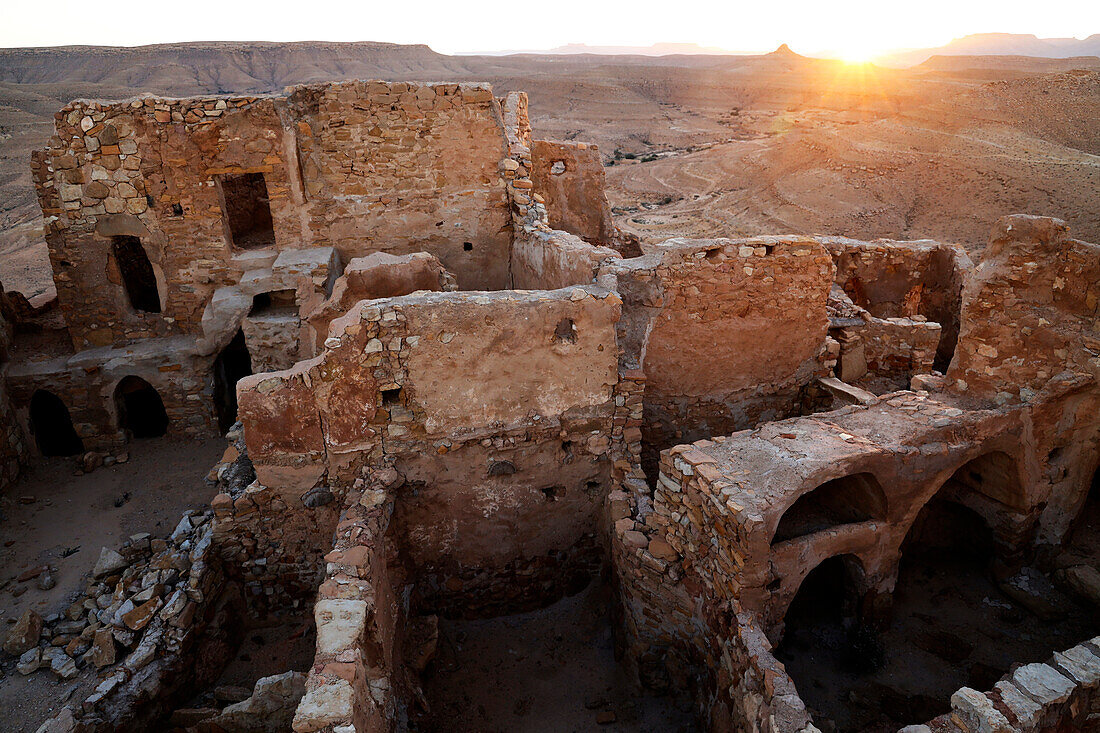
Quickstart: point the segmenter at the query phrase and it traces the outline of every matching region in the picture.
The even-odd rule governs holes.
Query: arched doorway
[[[237,419],[236,383],[242,378],[252,374],[252,364],[243,333],[239,328],[233,339],[219,354],[214,363],[214,405],[219,427],[222,434],[228,432]]]
[[[785,614],[783,635],[775,649],[775,655],[785,666],[801,696],[815,717],[834,721],[838,730],[849,729],[844,691],[860,675],[873,670],[881,663],[881,652],[874,632],[863,624],[861,616],[864,570],[858,557],[845,554],[825,559],[805,577]]]
[[[135,376],[128,376],[121,380],[115,390],[115,399],[119,426],[134,438],[149,438],[162,436],[167,432],[168,418],[160,396],[155,389],[144,380]]]
[[[83,444],[73,425],[69,411],[62,400],[57,395],[45,390],[37,390],[32,396],[29,408],[30,426],[39,452],[44,456],[70,456],[84,452]]]
[[[780,520],[772,542],[774,544],[817,532],[840,525],[864,521],[874,518],[884,518],[886,511],[886,497],[879,483],[871,473],[863,472],[833,479],[800,496],[794,504],[789,507]]]
[[[153,267],[138,237],[126,235],[112,236],[111,253],[117,266],[130,303],[135,310],[151,313],[161,313],[160,296]]]

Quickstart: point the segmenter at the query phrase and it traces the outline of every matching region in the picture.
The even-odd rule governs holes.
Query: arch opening
[[[773,545],[784,541],[811,534],[836,526],[886,517],[886,501],[885,494],[876,478],[871,473],[863,472],[833,479],[800,496],[786,511],[780,520],[772,541]]]
[[[128,376],[121,380],[115,390],[115,398],[119,427],[133,438],[151,438],[165,435],[168,425],[168,418],[160,395],[147,381],[135,376]]]
[[[882,652],[874,630],[862,622],[863,567],[858,558],[846,554],[831,557],[823,561],[806,576],[785,613],[782,637],[775,648],[775,655],[785,666],[801,696],[813,713],[815,720],[823,716],[835,721],[838,729],[845,729],[843,689],[852,681],[882,665]]]
[[[117,266],[130,303],[135,310],[151,313],[161,313],[160,296],[153,267],[138,236],[119,235],[112,237],[111,252]]]
[[[993,451],[973,459],[957,469],[944,485],[940,493],[946,496],[962,497],[968,493],[973,492],[1015,511],[1026,511],[1027,503],[1020,479],[1016,461],[1006,453],[999,451]]]
[[[83,442],[76,432],[69,412],[63,401],[57,395],[45,390],[37,390],[32,396],[29,409],[30,426],[39,452],[47,457],[76,455],[84,451]]]
[[[214,405],[220,431],[224,435],[237,421],[238,408],[236,392],[236,385],[239,380],[253,373],[251,359],[242,330],[238,329],[232,340],[216,357],[213,368],[214,390]]]

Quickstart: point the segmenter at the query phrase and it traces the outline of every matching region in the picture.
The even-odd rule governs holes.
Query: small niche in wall
[[[463,245],[463,250],[467,252],[472,251],[474,245],[470,242],[464,242]]]
[[[155,274],[150,261],[138,237],[125,235],[112,236],[111,253],[119,272],[130,303],[135,310],[151,313],[161,313],[161,303]]]
[[[296,292],[292,289],[259,293],[254,296],[252,306],[249,313],[249,317],[255,317],[285,315],[297,314]]]
[[[554,338],[556,342],[574,344],[577,340],[577,334],[575,325],[573,320],[567,318],[560,320],[555,329]]]
[[[273,246],[275,242],[272,213],[265,179],[263,173],[246,173],[244,174],[223,176],[219,180],[222,196],[223,216],[232,245],[240,249],[254,249]]]
[[[383,406],[396,406],[401,404],[401,388],[393,388],[391,389],[385,389],[381,390],[381,401]]]

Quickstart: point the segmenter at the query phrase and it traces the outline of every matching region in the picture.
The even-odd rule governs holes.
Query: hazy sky
[[[802,53],[832,52],[861,55],[897,48],[941,45],[954,37],[979,32],[1033,33],[1041,37],[1084,36],[1100,31],[1100,1],[1070,0],[971,2],[967,0],[851,0],[843,3],[824,0],[785,0],[781,2],[673,0],[610,3],[597,0],[554,0],[531,3],[532,13],[523,15],[524,3],[475,0],[365,1],[348,3],[331,0],[294,1],[188,0],[184,2],[122,3],[107,11],[86,0],[0,0],[0,47],[82,44],[127,45],[189,41],[228,40],[293,41],[297,40],[378,41],[427,44],[444,53],[514,49],[543,49],[574,42],[595,45],[648,45],[655,42],[691,42],[743,52],[770,51],[783,41]]]

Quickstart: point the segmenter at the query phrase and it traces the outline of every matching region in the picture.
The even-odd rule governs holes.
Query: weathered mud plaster
[[[609,204],[604,193],[604,170],[597,146],[593,144],[535,140],[531,143],[531,155],[533,167],[531,176],[535,191],[544,198],[549,226],[575,235],[592,244],[614,248],[617,235]]]
[[[888,612],[902,544],[919,511],[933,498],[956,501],[978,513],[993,530],[1001,562],[1011,567],[1042,558],[1046,546],[1059,542],[1082,504],[1100,457],[1100,435],[1094,415],[1100,404],[1091,340],[1095,327],[1096,303],[1088,300],[1096,283],[1094,246],[1069,240],[1060,222],[1010,216],[994,234],[994,245],[963,291],[961,337],[943,393],[897,391],[866,404],[778,422],[665,450],[651,492],[634,484],[615,526],[614,548],[627,632],[640,675],[663,684],[685,684],[698,669],[709,670],[698,696],[716,730],[773,720],[773,730],[798,730],[809,722],[794,689],[764,642],[753,655],[730,653],[755,634],[764,632],[773,642],[782,634],[785,609],[810,571],[825,559],[844,555],[856,565],[864,619]],[[1006,395],[1007,373],[998,356],[1023,350],[1028,352],[1023,391]],[[963,725],[981,695],[961,692],[950,725]],[[1036,342],[1020,343],[1020,329],[1039,319],[1054,325]],[[760,664],[771,670],[773,685],[763,692],[751,681],[760,677]],[[1051,711],[1049,720],[1078,716],[1081,706]],[[1006,719],[1003,730],[1035,730],[1029,722]],[[1080,283],[1072,297],[1054,283]]]
[[[832,261],[818,240],[794,237],[765,237],[747,240],[668,240],[653,254],[612,263],[601,269],[601,277],[612,276],[624,300],[624,316],[618,328],[622,368],[639,368],[645,375],[644,461],[651,467],[659,450],[681,442],[724,433],[800,413],[804,387],[832,370],[836,345],[827,340],[828,319],[826,307],[832,275]]]

